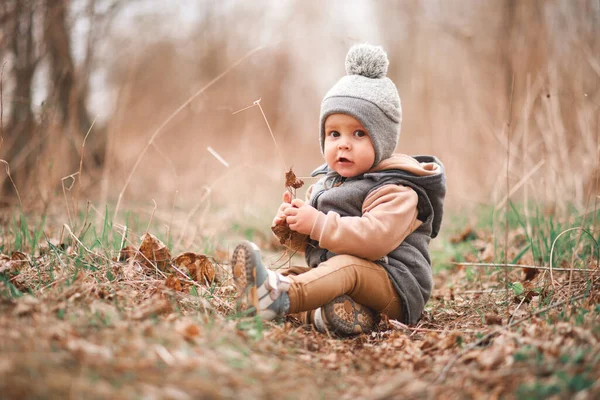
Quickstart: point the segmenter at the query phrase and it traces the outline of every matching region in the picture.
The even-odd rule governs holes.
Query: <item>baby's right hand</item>
[[[285,210],[289,207],[291,207],[291,193],[287,191],[285,191],[282,196],[283,200],[282,204],[280,205],[278,209],[275,217],[272,223],[272,226],[280,225],[284,223],[286,219]]]

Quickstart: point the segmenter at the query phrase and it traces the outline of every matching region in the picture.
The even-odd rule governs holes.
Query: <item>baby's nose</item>
[[[338,148],[343,149],[348,149],[350,146],[349,140],[343,139],[338,142]]]

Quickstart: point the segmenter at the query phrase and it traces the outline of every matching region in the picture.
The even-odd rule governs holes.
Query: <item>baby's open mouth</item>
[[[344,157],[340,157],[339,159],[338,157],[338,162],[344,162],[342,163],[351,162],[350,160]]]

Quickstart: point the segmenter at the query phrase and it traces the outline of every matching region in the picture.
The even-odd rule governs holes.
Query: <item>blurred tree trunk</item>
[[[22,154],[33,137],[33,133],[36,124],[32,108],[32,84],[39,58],[36,50],[34,34],[34,24],[35,4],[31,1],[16,1],[4,3],[3,14],[7,28],[5,33],[8,37],[7,42],[8,50],[13,54],[12,72],[14,83],[9,119],[5,132],[4,145],[5,156],[10,165],[15,166],[13,161],[23,156],[23,163],[18,170],[12,169],[13,180],[21,180],[26,176],[33,159]],[[3,177],[3,184],[0,189],[2,194],[11,192],[12,188],[9,181]]]
[[[20,143],[26,143],[31,132],[34,122],[34,118],[32,110],[32,89],[31,85],[36,68],[38,60],[35,54],[33,32],[33,15],[34,11],[31,2],[26,2],[16,1],[14,6],[13,15],[13,25],[11,45],[11,49],[14,56],[14,61],[13,70],[15,82],[15,87],[11,106],[10,121],[7,130],[11,136],[15,138],[15,143],[14,147],[21,149]]]
[[[69,129],[71,134],[78,133],[84,136],[90,127],[91,121],[86,106],[87,82],[83,82],[86,77],[79,77],[76,72],[71,51],[70,38],[70,28],[67,21],[68,7],[68,2],[61,0],[46,0],[45,45],[46,43],[50,64],[50,76],[57,109],[61,121],[64,127]]]

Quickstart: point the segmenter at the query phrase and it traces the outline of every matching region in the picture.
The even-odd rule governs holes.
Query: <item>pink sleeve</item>
[[[310,236],[313,240],[317,240],[320,246],[338,254],[346,254],[353,255],[370,260],[376,260],[386,255],[400,245],[405,238],[421,225],[421,221],[417,220],[417,209],[418,197],[415,191],[411,188],[399,185],[386,185],[370,193],[363,203],[362,217],[341,217],[337,212],[330,212],[326,214],[320,212],[313,226]]]

